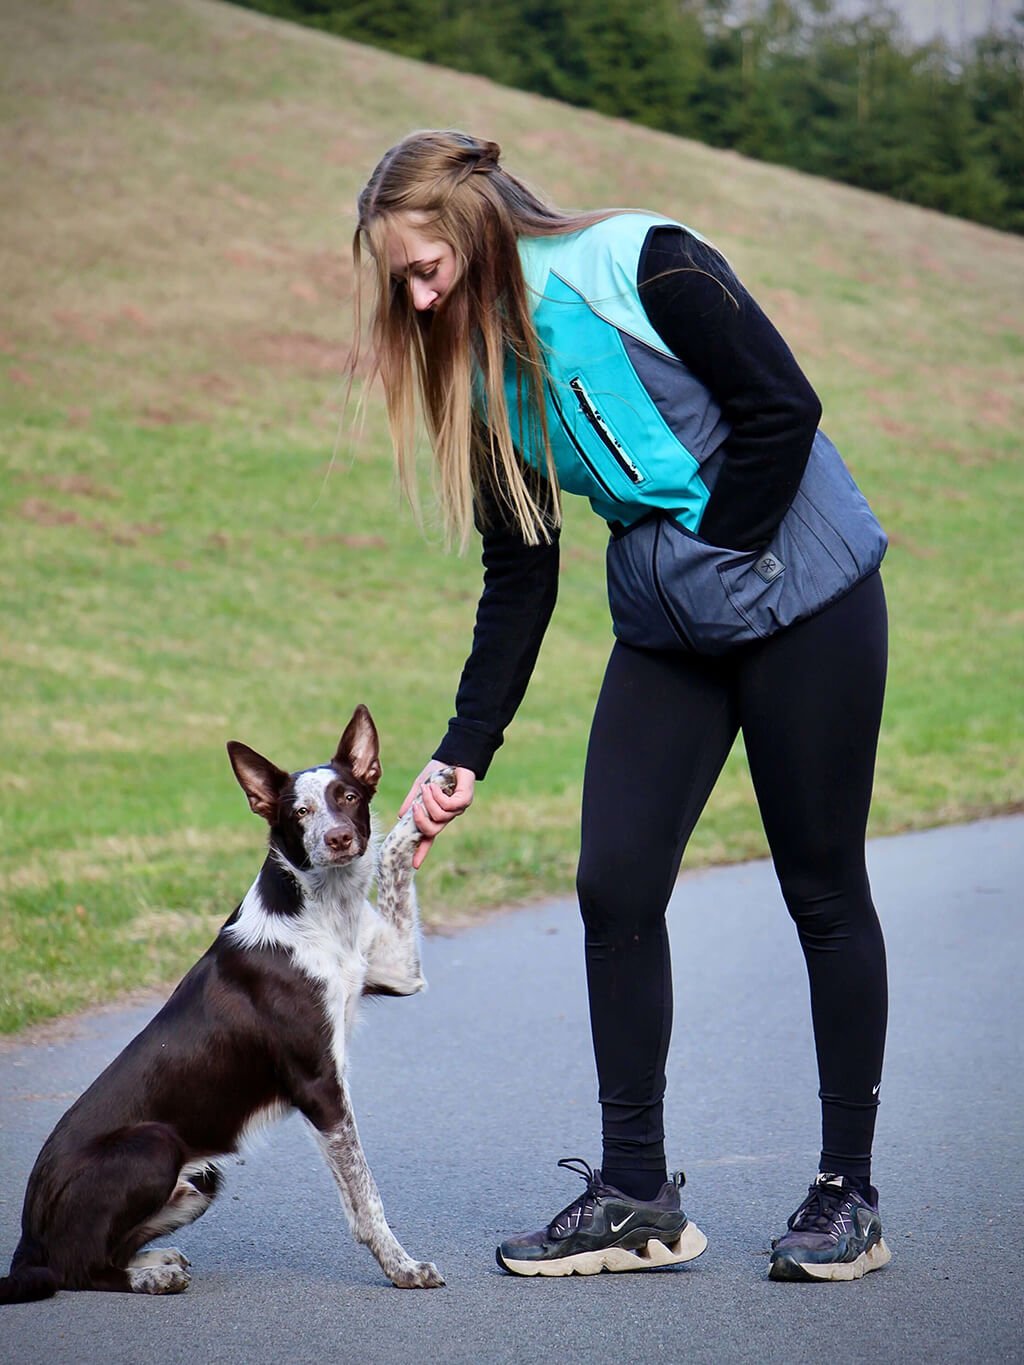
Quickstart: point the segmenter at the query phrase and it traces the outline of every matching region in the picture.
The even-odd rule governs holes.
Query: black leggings
[[[743,734],[757,801],[786,905],[795,923],[808,968],[822,1107],[822,1169],[868,1180],[887,1016],[885,949],[866,873],[864,843],[886,671],[886,608],[880,577],[874,574],[820,614],[720,660],[640,650],[615,644],[595,712],[585,770],[578,891],[583,919],[591,1019],[602,1109],[605,1170],[653,1174],[665,1171],[663,1101],[672,1012],[670,959],[665,913],[684,849],[739,730]]]

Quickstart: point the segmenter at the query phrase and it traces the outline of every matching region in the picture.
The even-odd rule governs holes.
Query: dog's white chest
[[[294,968],[313,984],[325,1018],[325,1027],[339,1076],[343,1075],[346,1039],[351,1031],[368,973],[368,959],[379,923],[377,913],[366,898],[365,887],[370,869],[368,861],[365,869],[344,869],[348,874],[329,877],[310,888],[301,912],[292,918],[268,913],[262,901],[257,880],[244,900],[238,918],[228,931],[241,946],[272,948],[287,954]]]
[[[373,938],[376,914],[368,902],[363,902],[358,914],[325,916],[314,924],[307,923],[302,933],[291,946],[291,956],[295,967],[317,984],[325,1017],[325,1024],[331,1038],[331,1048],[339,1076],[343,1074],[347,1039],[351,1031],[368,973],[368,954]]]

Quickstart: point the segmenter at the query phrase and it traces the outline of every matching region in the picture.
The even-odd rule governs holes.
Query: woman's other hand
[[[426,781],[431,775],[449,766],[441,761],[434,759],[427,764],[415,780],[399,811],[399,819],[413,806],[413,818],[423,837],[414,855],[413,868],[419,868],[430,850],[434,839],[448,823],[464,812],[472,802],[475,788],[475,774],[468,768],[455,767],[456,786],[451,795],[446,795],[439,785]]]

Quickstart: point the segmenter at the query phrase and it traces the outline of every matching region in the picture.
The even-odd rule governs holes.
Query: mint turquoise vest
[[[608,553],[609,596],[616,636],[633,645],[717,653],[765,636],[821,609],[879,566],[886,547],[886,537],[830,441],[818,431],[799,492],[770,545],[762,552],[741,552],[707,544],[699,538],[700,524],[731,428],[710,392],[667,348],[648,320],[635,284],[641,250],[650,229],[671,221],[642,213],[626,213],[565,236],[520,239],[519,251],[549,378],[545,395],[548,432],[561,489],[584,496],[614,530]],[[525,423],[517,430],[518,399],[513,366],[506,369],[507,400],[522,458],[543,471],[544,459]]]

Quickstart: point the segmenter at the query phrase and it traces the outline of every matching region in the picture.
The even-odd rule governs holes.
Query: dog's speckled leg
[[[396,1286],[403,1288],[428,1288],[441,1286],[446,1282],[433,1263],[415,1261],[405,1251],[388,1225],[379,1193],[363,1152],[345,1087],[343,1094],[345,1111],[329,1132],[317,1132],[317,1136],[339,1191],[343,1208],[354,1238],[368,1247],[385,1273]]]
[[[382,921],[381,930],[370,954],[367,990],[411,995],[425,986],[421,971],[418,940],[418,916],[412,859],[422,837],[415,824],[411,806],[386,837],[381,848],[377,877],[377,909]],[[440,785],[447,794],[454,792],[456,779],[453,770],[446,768],[432,775],[427,781]]]
[[[386,918],[397,924],[404,923],[415,916],[415,903],[412,897],[412,883],[413,879],[412,858],[422,838],[413,818],[414,802],[386,837],[381,848],[378,875],[378,910]],[[456,773],[450,768],[443,768],[426,779],[428,783],[438,785],[449,796],[455,791]]]

